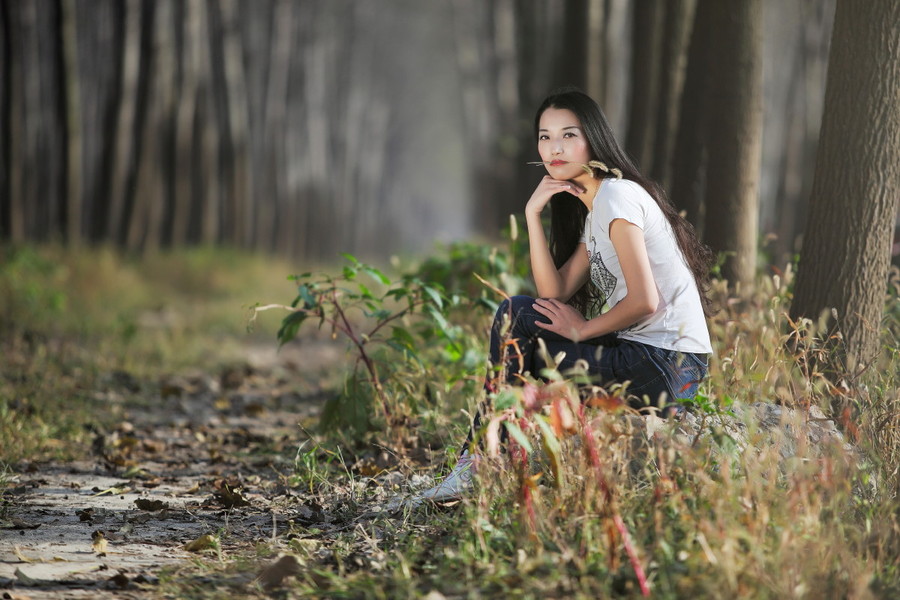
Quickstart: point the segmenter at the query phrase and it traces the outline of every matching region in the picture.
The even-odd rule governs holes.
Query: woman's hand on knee
[[[548,319],[551,323],[544,323],[540,321],[535,321],[535,325],[544,329],[558,334],[573,341],[577,342],[583,339],[582,329],[587,321],[579,311],[570,305],[554,299],[540,298],[535,300],[533,307],[536,311]]]

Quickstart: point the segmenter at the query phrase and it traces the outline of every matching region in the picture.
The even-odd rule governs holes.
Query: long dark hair
[[[660,208],[670,224],[679,247],[693,276],[700,294],[704,313],[710,317],[714,312],[708,293],[710,286],[709,273],[714,257],[710,249],[699,241],[691,224],[680,215],[657,183],[643,176],[631,159],[619,145],[601,108],[593,99],[577,88],[567,87],[554,91],[545,99],[536,112],[534,127],[535,140],[537,139],[540,119],[545,110],[552,108],[569,110],[578,118],[594,159],[605,163],[610,169],[617,168],[621,170],[623,178],[636,182],[644,188]],[[587,209],[582,202],[577,201],[568,193],[555,194],[550,203],[551,211],[550,250],[557,268],[561,267],[575,251],[584,227]],[[569,303],[583,312],[597,311],[607,299],[601,297],[597,288],[589,281],[571,297]],[[611,176],[595,168],[595,176],[606,177]]]

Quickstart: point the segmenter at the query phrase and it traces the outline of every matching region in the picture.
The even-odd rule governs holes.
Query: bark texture
[[[716,252],[725,253],[722,274],[734,288],[750,285],[755,277],[758,236],[758,185],[761,155],[762,112],[762,0],[736,0],[732,2],[714,2],[710,8],[714,12],[717,25],[712,34],[713,39],[710,70],[708,146],[709,150],[705,204],[706,212],[704,241]]]
[[[673,152],[670,195],[674,203],[699,232],[703,232],[704,197],[706,178],[708,115],[710,77],[709,73],[711,36],[715,25],[712,4],[719,0],[697,0],[691,32],[683,91],[679,111],[675,148]]]
[[[654,138],[651,176],[665,188],[669,188],[671,169],[671,157],[677,133],[679,109],[681,105],[690,37],[697,0],[671,0],[666,3],[660,61],[661,66],[656,122],[656,133]]]
[[[872,0],[867,2],[837,1],[826,88],[824,111],[813,186],[791,314],[817,319],[823,311],[835,311],[838,320],[830,320],[844,338],[839,366],[853,375],[869,362],[876,353],[890,261],[891,238],[900,196],[900,26],[900,3],[893,0]]]
[[[657,113],[660,77],[660,59],[665,11],[665,3],[661,0],[637,0],[634,5],[632,37],[632,65],[631,74],[632,86],[627,135],[624,146],[642,172],[650,174],[652,168],[653,150]]]

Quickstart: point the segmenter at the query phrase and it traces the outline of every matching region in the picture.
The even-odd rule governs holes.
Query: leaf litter
[[[149,401],[118,392],[110,401],[123,403],[125,419],[110,431],[95,431],[89,460],[14,465],[16,487],[2,490],[7,503],[0,538],[15,540],[15,544],[0,544],[0,587],[41,593],[42,598],[114,598],[127,589],[133,598],[152,597],[161,572],[180,572],[198,556],[249,554],[267,543],[276,557],[260,561],[255,577],[245,582],[271,591],[302,570],[337,567],[344,572],[365,569],[378,570],[385,564],[382,540],[399,526],[386,508],[408,484],[421,488],[428,480],[415,472],[432,458],[426,450],[398,454],[387,448],[365,449],[357,456],[341,456],[330,473],[301,473],[296,462],[304,443],[304,428],[317,421],[323,389],[299,394],[291,380],[311,352],[340,360],[340,351],[329,348],[282,350],[275,358],[229,367],[217,374],[195,372],[161,377]],[[121,371],[116,377],[132,382],[131,392],[155,387]],[[330,465],[333,458],[320,449],[317,458]]]

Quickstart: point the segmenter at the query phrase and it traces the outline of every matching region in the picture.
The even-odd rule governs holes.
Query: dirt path
[[[164,377],[158,382],[140,382],[123,373],[115,374],[106,393],[109,403],[123,403],[125,419],[112,431],[96,431],[92,450],[93,460],[63,464],[20,465],[7,496],[9,504],[0,516],[0,595],[4,598],[154,598],[167,578],[194,559],[215,560],[267,544],[269,548],[286,547],[321,564],[335,559],[331,543],[338,534],[366,526],[368,533],[341,550],[359,568],[377,567],[380,552],[377,533],[393,527],[381,509],[412,476],[412,485],[422,485],[427,478],[415,475],[415,463],[400,464],[387,452],[354,457],[310,455],[316,461],[344,461],[348,479],[331,487],[327,503],[322,498],[322,482],[313,471],[304,472],[294,467],[303,435],[298,426],[313,425],[322,405],[325,372],[344,358],[344,348],[324,341],[275,353],[273,348],[248,348],[245,363],[219,373]],[[235,575],[249,585],[253,574]],[[309,443],[299,452],[315,452]]]

